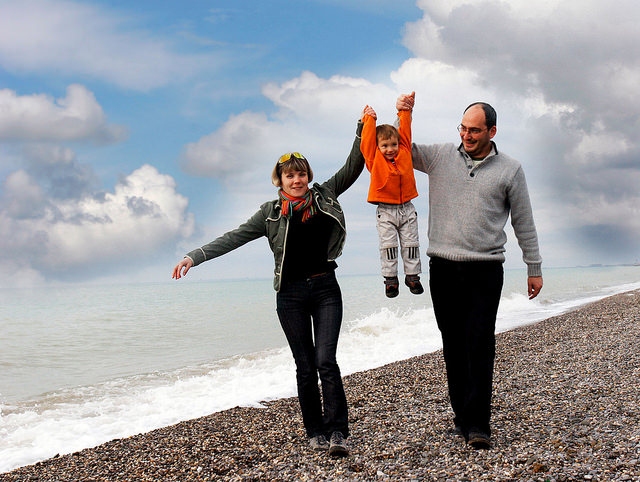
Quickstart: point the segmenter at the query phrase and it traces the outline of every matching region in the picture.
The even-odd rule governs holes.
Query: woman
[[[266,236],[274,254],[275,264],[274,287],[277,293],[277,314],[295,360],[298,395],[305,429],[313,450],[329,450],[330,455],[339,456],[349,455],[346,440],[349,434],[347,404],[339,368],[336,361],[336,350],[342,318],[342,302],[340,289],[335,276],[336,258],[341,254],[346,235],[344,214],[336,198],[352,185],[363,170],[364,160],[360,150],[360,133],[363,125],[360,120],[351,151],[344,166],[326,182],[308,187],[314,175],[307,160],[300,153],[289,153],[280,157],[272,171],[272,183],[279,188],[278,199],[264,203],[247,222],[207,244],[190,252],[173,269],[173,278],[178,279],[187,273],[191,267],[224,254],[252,240]],[[322,402],[318,385],[319,373],[322,389]]]

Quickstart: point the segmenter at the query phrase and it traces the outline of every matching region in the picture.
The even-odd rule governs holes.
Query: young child
[[[411,111],[405,110],[398,111],[399,129],[387,124],[376,126],[376,113],[370,106],[366,106],[364,111],[361,149],[367,167],[371,174],[371,179],[367,202],[377,205],[377,228],[379,235],[381,264],[386,296],[392,298],[399,294],[398,266],[398,237],[400,243],[405,275],[405,283],[413,294],[420,294],[425,292],[420,281],[421,265],[419,249],[417,214],[411,199],[418,196],[416,188],[411,155]]]

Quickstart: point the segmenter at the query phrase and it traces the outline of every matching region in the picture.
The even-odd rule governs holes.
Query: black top
[[[337,266],[336,261],[327,262],[328,244],[332,226],[336,221],[329,216],[319,211],[305,223],[302,222],[302,211],[293,211],[289,223],[282,277],[284,281],[288,281],[304,279],[334,270]]]

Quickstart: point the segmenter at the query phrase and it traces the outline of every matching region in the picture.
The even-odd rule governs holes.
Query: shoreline
[[[492,449],[478,452],[448,433],[452,420],[441,350],[344,377],[350,412],[351,456],[339,460],[309,450],[295,397],[265,402],[265,408],[238,407],[51,459],[0,474],[0,480],[208,480],[213,478],[221,480],[367,480],[388,478],[393,480],[460,479],[512,480],[516,478],[640,480],[640,407],[640,386],[640,289],[605,298],[561,315],[497,334],[492,423]]]

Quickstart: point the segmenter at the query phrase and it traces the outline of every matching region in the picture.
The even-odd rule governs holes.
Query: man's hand
[[[396,107],[398,111],[403,110],[413,110],[415,102],[415,91],[408,95],[402,93],[398,98],[396,103]]]
[[[533,299],[538,295],[542,288],[543,284],[543,277],[534,277],[530,276],[527,281],[528,287],[528,293],[529,299]]]

